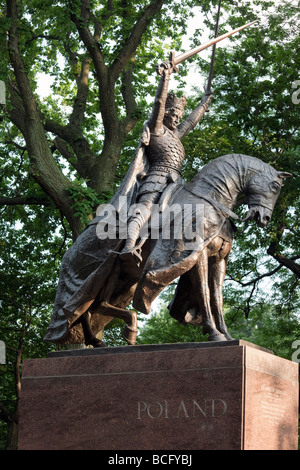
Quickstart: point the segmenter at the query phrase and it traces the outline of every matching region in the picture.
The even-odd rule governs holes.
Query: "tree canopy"
[[[0,273],[0,339],[6,343],[7,363],[0,371],[0,438],[8,433],[8,447],[14,448],[18,411],[21,365],[24,358],[45,356],[50,347],[41,341],[51,315],[62,256],[95,213],[98,204],[108,201],[122,180],[132,160],[145,121],[149,116],[157,83],[155,65],[166,59],[171,49],[181,53],[193,16],[196,25],[189,42],[191,48],[205,41],[214,34],[217,0],[140,0],[72,1],[0,0],[0,126],[1,193],[0,198]],[[233,331],[238,323],[244,326],[243,336],[258,339],[249,325],[276,325],[284,337],[284,356],[288,356],[288,344],[299,338],[299,251],[300,241],[299,218],[299,95],[299,9],[296,1],[246,0],[235,2],[223,0],[219,34],[259,17],[263,21],[217,46],[213,79],[214,99],[209,113],[184,143],[187,154],[182,174],[188,182],[209,160],[228,153],[243,153],[258,157],[276,168],[293,173],[294,177],[286,181],[269,227],[263,231],[252,224],[244,233],[242,223],[238,227],[224,287],[226,313]],[[187,113],[198,104],[209,72],[210,56],[209,52],[181,64],[170,85],[176,93],[188,91]],[[181,330],[175,334],[178,340],[202,341],[201,334],[193,329],[189,336]],[[122,344],[118,327],[108,332],[108,344]],[[246,207],[242,205],[237,211],[242,218]],[[268,344],[267,333],[258,340]],[[281,354],[279,338],[276,351]]]

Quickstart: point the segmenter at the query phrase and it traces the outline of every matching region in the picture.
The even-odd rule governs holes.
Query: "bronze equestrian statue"
[[[152,205],[158,202],[168,184],[175,183],[181,178],[181,169],[185,156],[185,151],[181,141],[199,122],[208,108],[212,98],[212,93],[205,94],[200,104],[184,121],[180,123],[186,103],[186,97],[179,98],[173,93],[168,94],[169,80],[174,68],[173,61],[169,60],[162,64],[158,69],[161,78],[156,95],[151,116],[145,127],[142,139],[149,168],[147,172],[139,175],[141,183],[136,199],[139,205],[129,223],[127,240],[120,258],[125,259],[126,255],[131,253],[141,259],[135,247],[141,228],[150,217]]]
[[[147,239],[141,249],[141,264],[129,259],[122,260],[117,251],[125,240],[101,239],[97,236],[97,230],[106,216],[101,214],[85,229],[65,255],[63,259],[53,316],[44,340],[59,343],[86,343],[96,347],[102,345],[96,334],[115,317],[122,318],[126,323],[124,336],[129,344],[134,344],[136,336],[136,312],[125,309],[131,303],[139,311],[148,315],[152,303],[162,290],[176,279],[180,278],[174,298],[170,306],[170,314],[180,322],[202,326],[210,341],[222,341],[230,339],[223,316],[222,286],[233,239],[233,229],[231,219],[236,217],[233,211],[240,195],[245,195],[249,210],[247,219],[254,219],[260,228],[267,226],[284,180],[291,175],[285,172],[279,172],[259,159],[239,154],[232,154],[215,159],[204,167],[189,184],[181,183],[175,184],[166,209],[175,205],[184,208],[188,204],[192,209],[191,224],[197,228],[195,240],[190,238],[196,231],[184,226],[181,240],[173,236],[176,226],[172,226],[170,239]],[[197,220],[197,206],[203,209],[204,216]]]
[[[226,327],[223,315],[222,287],[233,238],[233,224],[231,220],[238,218],[233,211],[240,195],[245,195],[249,210],[247,220],[254,219],[260,227],[265,227],[269,222],[284,179],[292,175],[284,172],[278,172],[269,165],[255,158],[238,154],[227,155],[216,159],[207,165],[187,184],[181,179],[180,170],[185,157],[181,140],[200,120],[207,110],[212,97],[210,92],[205,93],[199,105],[183,122],[179,122],[183,115],[185,99],[168,93],[168,85],[171,74],[176,68],[176,58],[172,56],[158,68],[160,79],[151,117],[146,125],[134,159],[121,185],[109,204],[100,207],[95,218],[79,236],[63,258],[52,318],[44,339],[59,344],[82,343],[96,347],[105,345],[96,335],[116,317],[125,321],[124,337],[129,344],[135,344],[137,332],[137,312],[126,309],[131,302],[136,310],[148,314],[154,300],[164,288],[178,278],[179,282],[172,302],[169,307],[170,314],[181,323],[201,326],[209,341],[226,341],[231,339]],[[154,212],[159,207],[156,219],[158,237],[151,237]]]

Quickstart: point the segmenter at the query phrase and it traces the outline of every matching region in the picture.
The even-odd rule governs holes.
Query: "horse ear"
[[[283,179],[291,177],[293,177],[293,174],[287,172],[281,171],[283,172],[278,172],[278,174],[279,178]]]

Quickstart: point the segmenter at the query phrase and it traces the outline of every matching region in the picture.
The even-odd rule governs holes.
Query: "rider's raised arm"
[[[148,125],[151,133],[157,134],[161,134],[164,132],[163,127],[163,121],[165,113],[165,108],[168,91],[170,77],[173,70],[172,61],[166,61],[157,68],[157,71],[161,77],[156,93],[151,115],[148,121]]]
[[[181,139],[197,125],[202,118],[206,111],[207,111],[213,96],[211,92],[210,94],[204,94],[198,107],[193,111],[179,124],[177,128],[178,136]]]

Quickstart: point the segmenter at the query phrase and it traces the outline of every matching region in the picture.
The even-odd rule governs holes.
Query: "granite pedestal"
[[[23,367],[19,435],[19,449],[138,450],[296,450],[298,445],[298,364],[278,357],[269,352],[244,341],[229,341],[222,343],[191,343],[133,346],[53,352],[45,359],[25,360]]]

